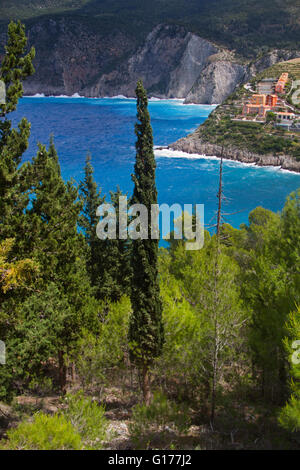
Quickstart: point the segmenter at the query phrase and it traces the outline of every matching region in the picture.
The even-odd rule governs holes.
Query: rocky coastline
[[[300,161],[297,161],[292,157],[288,155],[256,154],[245,149],[242,149],[231,146],[227,146],[223,148],[223,158],[248,164],[254,164],[258,166],[269,166],[280,167],[281,169],[300,173]],[[184,152],[190,154],[194,154],[218,157],[222,157],[222,146],[203,141],[196,135],[192,134],[169,145],[167,149]]]

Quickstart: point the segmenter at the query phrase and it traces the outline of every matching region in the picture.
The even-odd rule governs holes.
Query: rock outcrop
[[[274,50],[251,64],[236,57],[234,53],[196,35],[177,25],[158,25],[142,39],[137,40],[137,36],[116,28],[105,32],[81,18],[64,16],[56,19],[45,17],[27,24],[27,31],[30,46],[36,45],[35,74],[24,85],[25,94],[30,95],[41,93],[48,95],[71,95],[75,93],[90,97],[98,97],[119,95],[134,96],[137,79],[142,78],[150,95],[162,98],[185,98],[187,103],[211,104],[220,103],[239,85],[247,80],[253,75],[276,62],[300,56],[299,51]],[[6,34],[0,29],[0,45],[6,43]]]
[[[186,103],[198,103],[215,104],[222,103],[235,89],[237,85],[245,81],[247,74],[247,70],[246,66],[236,63],[224,54],[216,54],[201,73],[188,94],[185,100]]]
[[[211,57],[216,55],[218,51],[217,47],[208,41],[186,31],[183,27],[166,25],[159,25],[148,35],[144,44],[124,63],[108,74],[102,75],[96,85],[85,90],[85,94],[89,96],[112,96],[117,95],[134,96],[137,79],[142,78],[145,86],[150,94],[163,98],[185,98],[193,87],[209,63]],[[209,103],[210,101],[200,101],[196,97],[195,102]]]
[[[158,25],[146,38],[141,45],[128,33],[123,33],[118,30],[112,30],[105,35],[96,29],[92,29],[81,20],[64,18],[56,19],[45,18],[26,26],[30,45],[36,45],[35,74],[24,85],[25,94],[30,95],[41,93],[48,95],[72,94],[77,93],[90,97],[97,97],[121,95],[134,96],[137,79],[142,78],[149,94],[162,98],[188,98],[189,102],[208,104],[223,101],[243,79],[245,74],[245,66],[239,65],[233,54],[221,49],[211,42],[187,31],[184,27],[175,25]],[[3,45],[6,39],[4,32],[0,36],[0,41]]]
[[[268,53],[254,62],[249,65],[248,72],[248,76],[254,76],[266,69],[274,65],[279,62],[287,61],[295,58],[300,57],[300,50],[281,50],[275,49]]]
[[[290,156],[286,155],[275,156],[271,154],[259,155],[246,150],[237,148],[232,146],[226,146],[223,150],[223,157],[232,160],[247,163],[255,164],[259,166],[277,166],[290,171],[300,172],[300,161],[297,161]],[[203,142],[196,134],[192,134],[184,138],[183,138],[172,144],[167,148],[174,150],[185,152],[191,154],[197,154],[201,155],[221,157],[222,153],[222,147],[211,143]]]

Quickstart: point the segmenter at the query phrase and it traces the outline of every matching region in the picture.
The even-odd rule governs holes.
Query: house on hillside
[[[288,80],[289,73],[282,73],[277,83],[276,84],[275,89],[276,93],[282,94],[283,92],[284,94],[285,87]]]
[[[272,110],[273,109],[269,106],[263,105],[257,104],[259,105],[251,104],[245,104],[243,110],[243,116],[253,115],[257,115],[261,118],[265,118],[267,112]]]
[[[275,91],[276,78],[266,78],[257,83],[257,92],[260,94],[273,94]]]
[[[278,96],[275,94],[271,94],[273,95],[267,95],[266,100],[266,105],[271,107],[273,108],[277,106],[278,100]]]
[[[276,114],[278,119],[280,120],[280,124],[283,125],[292,125],[293,122],[296,117],[297,116],[293,113],[289,112],[277,112]]]
[[[250,104],[258,106],[261,105],[263,105],[263,107],[266,103],[266,95],[264,94],[253,94],[250,99]]]

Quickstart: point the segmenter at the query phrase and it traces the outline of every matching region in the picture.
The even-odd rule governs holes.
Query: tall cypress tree
[[[142,372],[144,401],[147,405],[150,401],[150,384],[149,369],[155,358],[159,356],[163,347],[164,336],[162,318],[162,306],[158,278],[158,240],[144,239],[133,240],[132,247],[132,261],[133,276],[131,293],[132,313],[129,328],[129,339],[132,362],[138,366]],[[146,92],[141,81],[139,81],[136,88],[137,102],[137,116],[138,122],[135,127],[135,132],[137,137],[136,148],[135,174],[131,176],[135,185],[133,195],[132,202],[145,205],[148,211],[148,233],[150,237],[151,231],[150,213],[152,204],[157,204],[157,193],[155,179],[156,164],[153,149],[153,139],[152,130],[148,108],[148,100]]]

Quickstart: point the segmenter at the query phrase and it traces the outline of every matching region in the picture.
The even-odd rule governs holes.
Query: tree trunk
[[[76,378],[76,370],[74,361],[71,365],[71,378],[73,383],[75,382]]]
[[[144,402],[147,406],[150,404],[151,400],[150,381],[150,378],[149,369],[147,365],[145,365],[142,370],[142,380],[143,398]]]
[[[214,364],[213,375],[212,383],[211,398],[211,414],[210,419],[212,427],[213,426],[215,417],[215,413],[216,395],[217,375],[216,372],[216,367]]]
[[[59,365],[59,383],[62,395],[65,395],[66,393],[66,384],[67,368],[65,364],[63,351],[59,351],[58,355]]]

